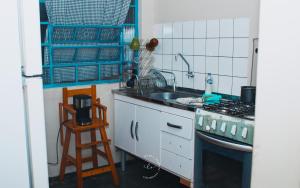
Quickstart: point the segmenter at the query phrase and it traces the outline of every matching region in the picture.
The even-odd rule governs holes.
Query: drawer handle
[[[172,124],[168,122],[167,125],[168,126],[172,128],[178,129],[182,129],[182,126]]]
[[[131,138],[134,139],[133,130],[134,121],[132,119],[131,124],[130,130],[131,136]]]

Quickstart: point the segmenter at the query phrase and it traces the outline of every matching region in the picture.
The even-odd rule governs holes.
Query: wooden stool
[[[61,144],[63,147],[63,151],[61,163],[60,168],[60,178],[63,182],[64,178],[65,170],[66,166],[74,165],[76,166],[77,182],[77,188],[83,188],[83,178],[91,176],[108,172],[112,172],[113,181],[114,185],[119,186],[119,179],[112,156],[111,150],[109,144],[110,141],[107,137],[105,128],[110,124],[107,123],[106,114],[107,108],[100,103],[100,99],[96,99],[96,86],[93,85],[91,88],[83,89],[79,89],[69,90],[65,88],[63,90],[63,103],[59,103],[60,126]],[[76,123],[76,111],[72,108],[74,107],[67,102],[69,98],[80,94],[88,95],[92,97],[92,124],[85,126],[81,126]],[[71,133],[75,133],[76,158],[69,155],[68,152],[70,143]],[[90,131],[91,138],[91,142],[83,144],[81,142],[81,133]],[[104,157],[108,161],[108,165],[103,167],[98,167],[98,162],[97,155]],[[92,157],[83,158],[81,155],[81,151],[87,148],[92,148]],[[86,171],[82,171],[82,164],[88,162],[93,162],[93,168]],[[100,130],[101,141],[97,141],[96,136],[96,130]],[[97,149],[97,145],[102,144],[104,148],[104,151]],[[65,127],[66,132],[64,141],[64,131],[63,127]],[[71,119],[67,117],[71,114]]]

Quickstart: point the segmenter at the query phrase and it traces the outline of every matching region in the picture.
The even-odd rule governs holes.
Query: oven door
[[[196,188],[250,188],[251,175],[252,153],[252,146],[246,145],[239,142],[235,142],[231,140],[199,131],[196,131],[195,147],[194,186]]]

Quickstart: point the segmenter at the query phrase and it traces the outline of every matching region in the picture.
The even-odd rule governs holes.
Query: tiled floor
[[[146,163],[142,161],[137,160],[129,163],[126,167],[126,171],[124,172],[121,171],[120,167],[117,167],[121,182],[120,188],[179,188],[184,188],[184,186],[179,183],[179,178],[163,170],[159,170],[158,175],[155,177],[150,179],[146,177],[150,177],[157,173],[157,169],[146,170]],[[106,173],[108,174],[104,174],[92,177],[86,178],[84,180],[84,188],[113,188],[111,173]],[[76,188],[76,177],[74,173],[65,176],[64,182],[60,182],[57,178],[50,178],[50,188]]]

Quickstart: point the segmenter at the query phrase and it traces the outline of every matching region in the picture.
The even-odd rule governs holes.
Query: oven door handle
[[[225,141],[214,138],[201,133],[202,132],[197,131],[196,134],[203,140],[212,144],[217,145],[224,148],[231,149],[244,152],[251,152],[253,151],[253,147],[252,146],[248,146],[239,144],[232,143]]]

